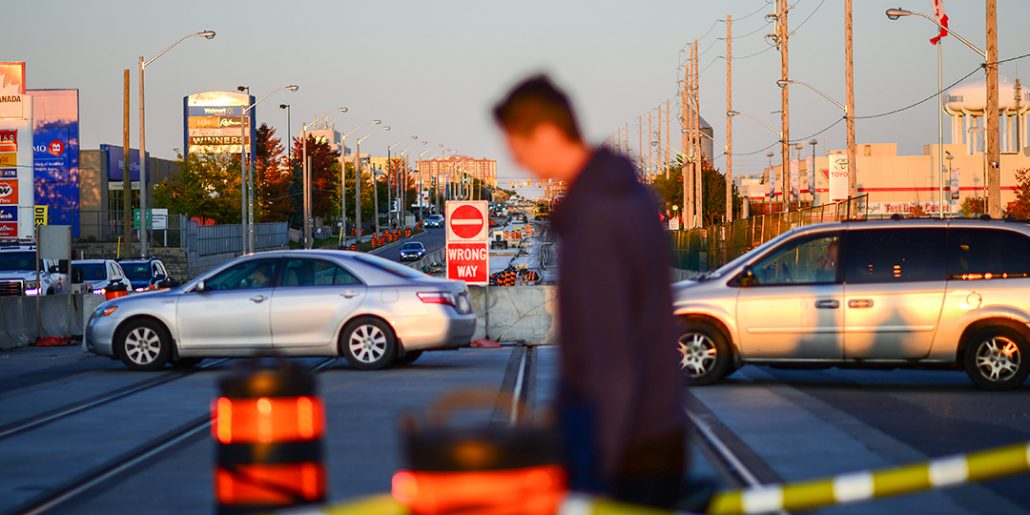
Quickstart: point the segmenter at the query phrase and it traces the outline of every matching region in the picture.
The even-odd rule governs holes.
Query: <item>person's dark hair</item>
[[[561,130],[570,140],[581,141],[581,134],[569,98],[546,76],[541,74],[529,77],[514,87],[503,100],[496,105],[493,110],[494,119],[506,132],[518,134],[527,134],[542,123],[551,123]]]

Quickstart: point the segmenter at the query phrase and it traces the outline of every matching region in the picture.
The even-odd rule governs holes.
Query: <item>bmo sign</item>
[[[453,280],[460,280],[472,285],[487,285],[489,278],[489,222],[487,201],[447,201],[446,206],[447,231],[446,243],[447,278]]]

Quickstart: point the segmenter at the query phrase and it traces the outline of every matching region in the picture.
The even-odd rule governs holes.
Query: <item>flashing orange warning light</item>
[[[214,420],[212,432],[217,441],[223,444],[240,443],[270,443],[287,441],[306,440],[321,438],[324,432],[324,411],[321,399],[312,396],[241,398],[233,399],[222,396],[214,402],[212,413]]]
[[[557,464],[514,469],[459,471],[400,471],[395,474],[392,481],[392,494],[395,500],[407,508],[415,515],[432,515],[450,513],[476,513],[480,515],[546,515],[555,513],[566,494],[564,470]]]

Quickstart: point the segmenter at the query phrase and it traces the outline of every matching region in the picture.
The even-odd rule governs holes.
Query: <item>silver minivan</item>
[[[684,325],[678,342],[684,374],[692,384],[713,383],[745,364],[887,368],[903,367],[963,369],[978,387],[991,390],[1017,389],[1030,373],[1030,365],[1023,357],[1030,349],[1030,225],[1019,221],[917,220],[864,221],[813,225],[789,231],[697,280],[675,284],[674,312]]]

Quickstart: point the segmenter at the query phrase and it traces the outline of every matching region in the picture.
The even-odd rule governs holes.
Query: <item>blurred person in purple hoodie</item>
[[[593,147],[584,141],[568,97],[544,75],[529,77],[512,89],[493,109],[495,120],[504,133],[514,159],[538,178],[566,182],[568,193],[550,219],[559,240],[559,305],[560,375],[555,409],[564,447],[570,488],[575,491],[607,496],[619,501],[661,507],[673,507],[680,497],[686,465],[686,419],[682,395],[684,383],[677,356],[669,270],[671,254],[668,239],[660,224],[658,204],[646,186],[639,182],[631,162],[604,147]]]

